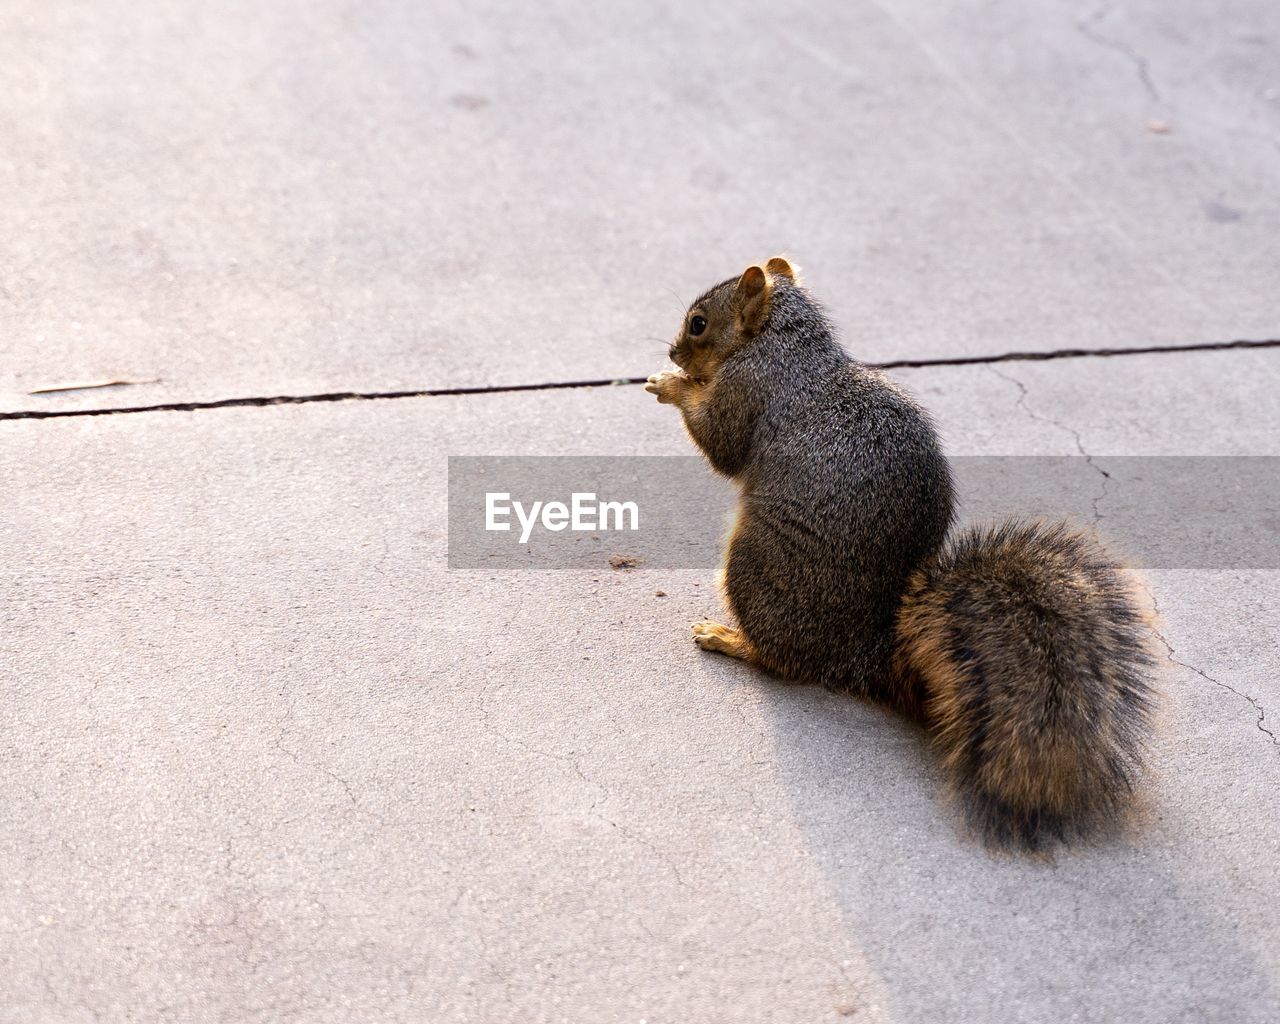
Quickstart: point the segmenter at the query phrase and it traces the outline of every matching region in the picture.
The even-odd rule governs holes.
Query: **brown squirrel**
[[[926,724],[940,750],[950,789],[959,797],[968,821],[990,845],[1037,851],[1097,834],[1121,821],[1128,808],[1156,701],[1150,675],[1149,625],[1128,572],[1090,536],[1061,524],[1020,522],[966,530],[947,540],[954,513],[951,472],[928,414],[880,372],[852,360],[835,339],[832,326],[786,259],[776,257],[710,289],[691,305],[669,355],[682,372],[650,376],[645,390],[680,409],[687,431],[715,469],[740,484],[739,508],[725,551],[722,588],[737,627],[702,621],[692,627],[698,646],[752,662],[787,679],[817,682],[886,703]]]

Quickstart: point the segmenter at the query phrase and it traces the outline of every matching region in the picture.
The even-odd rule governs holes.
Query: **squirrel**
[[[880,371],[851,359],[836,339],[833,326],[786,259],[777,256],[707,290],[690,306],[668,355],[680,371],[649,376],[645,390],[679,409],[688,434],[716,471],[736,481],[741,496],[726,547],[720,585],[736,627],[702,620],[691,627],[698,647],[745,660],[785,679],[819,683],[888,705],[925,725],[940,753],[947,785],[971,827],[990,847],[1048,854],[1057,846],[1094,838],[1120,825],[1130,808],[1155,708],[1149,617],[1137,598],[1134,576],[1089,534],[1059,523],[1017,520],[953,532],[954,494],[951,472],[929,413]]]

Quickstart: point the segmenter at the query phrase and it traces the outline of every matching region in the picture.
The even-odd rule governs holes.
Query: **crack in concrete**
[[[0,412],[0,420],[35,420],[164,412],[191,412],[229,408],[446,397],[642,385],[648,377],[618,377],[620,378],[559,381],[530,384],[488,385],[384,391],[349,391],[296,395],[257,396],[201,401],[167,402],[147,405],[56,410],[28,410]],[[1037,352],[1015,351],[991,355],[902,359],[866,364],[879,370],[984,365],[1008,362],[1027,362],[1234,350],[1280,348],[1280,338],[1255,340],[1244,339],[1222,342],[1087,349],[1062,349]]]
[[[340,786],[356,811],[374,820],[384,827],[388,827],[389,823],[386,818],[368,808],[358,799],[350,782],[324,764],[311,758],[304,760],[298,752],[284,745],[284,740],[287,730],[287,723],[293,715],[296,708],[295,700],[277,723],[277,732],[272,741],[272,745],[296,764],[317,769],[332,781]]]
[[[1095,28],[1111,14],[1115,8],[1115,3],[1105,3],[1089,16],[1077,22],[1077,30],[1088,39],[1097,45],[1126,57],[1135,67],[1138,77],[1149,97],[1157,103],[1163,102],[1163,98],[1152,78],[1148,59],[1130,46],[1099,32]]]
[[[1175,649],[1164,633],[1153,624],[1152,631],[1164,647],[1168,661],[1192,672],[1207,681],[1231,693],[1249,704],[1257,714],[1255,722],[1256,728],[1268,737],[1272,745],[1280,747],[1280,740],[1272,730],[1265,725],[1266,711],[1258,699],[1210,675],[1202,669],[1178,658]],[[1160,615],[1159,603],[1155,593],[1148,588],[1146,589],[1156,615]]]
[[[590,777],[582,770],[580,758],[570,754],[563,754],[538,748],[497,728],[491,721],[487,698],[492,683],[486,683],[479,694],[477,705],[484,728],[493,735],[534,755],[568,765],[581,781],[597,792],[587,810],[587,814],[593,816],[621,833],[624,837],[646,848],[669,869],[679,886],[689,888],[688,884],[672,856],[645,837],[637,834],[596,808],[610,799],[610,792],[604,784]]]
[[[62,1009],[77,1008],[89,1013],[95,1022],[101,1022],[103,1013],[96,1006],[92,1005],[84,998],[72,1000],[64,997],[53,985],[48,968],[42,963],[38,966],[36,975],[46,995],[46,1004]]]
[[[1101,491],[1090,500],[1093,513],[1093,525],[1097,525],[1104,517],[1099,508],[1099,504],[1108,496],[1108,490],[1111,474],[1096,463],[1093,456],[1085,449],[1080,433],[1069,425],[1036,412],[1026,403],[1029,395],[1027,386],[1018,379],[991,367],[990,372],[1009,383],[1015,384],[1019,391],[1016,407],[1021,408],[1031,419],[1048,424],[1071,435],[1078,452],[1086,462],[1101,478]]]
[[[244,893],[238,898],[232,898],[230,912],[224,920],[203,920],[196,923],[197,930],[206,933],[227,931],[233,933],[225,938],[204,937],[198,940],[199,945],[229,946],[234,952],[235,958],[242,963],[252,966],[252,952],[259,939],[258,930],[244,919],[246,913],[255,914],[260,912],[266,898],[252,872],[247,869],[238,868],[236,864],[240,857],[236,849],[235,836],[228,836],[224,845],[225,857],[222,863],[223,876],[238,878],[243,885]]]
[[[1091,190],[1080,185],[1072,174],[1048,155],[1034,137],[1028,136],[1017,121],[1006,116],[998,96],[989,97],[962,73],[918,31],[909,18],[904,20],[894,5],[880,0],[871,0],[874,4],[927,59],[943,77],[950,81],[975,110],[1017,147],[1042,171],[1055,179],[1074,195],[1080,206],[1092,212],[1106,230],[1111,232],[1130,252],[1133,259],[1145,260],[1145,250],[1129,232],[1114,211],[1101,204]],[[1146,259],[1147,266],[1171,288],[1178,289],[1182,285],[1170,271]],[[1208,317],[1214,312],[1208,300],[1199,296],[1191,296],[1192,301]]]

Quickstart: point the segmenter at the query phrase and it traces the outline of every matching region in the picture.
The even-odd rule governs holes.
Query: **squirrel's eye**
[[[706,330],[707,322],[703,316],[695,316],[690,320],[689,327],[689,334],[695,337],[700,335]]]

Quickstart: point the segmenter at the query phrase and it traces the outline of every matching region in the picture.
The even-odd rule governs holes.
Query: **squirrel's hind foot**
[[[703,620],[692,625],[692,632],[695,643],[704,650],[717,651],[733,657],[745,660],[754,660],[754,652],[749,642],[740,629],[726,626],[707,620]]]

